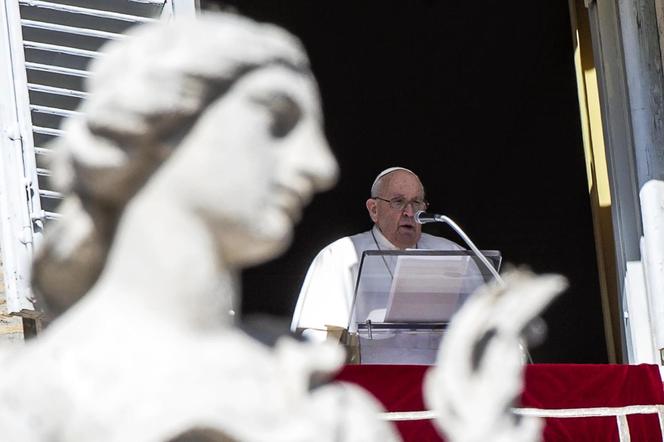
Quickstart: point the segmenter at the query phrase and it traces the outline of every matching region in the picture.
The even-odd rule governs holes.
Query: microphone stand
[[[486,267],[501,287],[505,287],[505,283],[498,273],[488,260],[480,251],[460,227],[455,222],[445,215],[435,214],[428,214],[423,211],[420,211],[415,214],[415,219],[418,223],[423,224],[430,222],[440,222],[448,224],[466,243]],[[532,364],[533,360],[529,351],[525,344],[520,341],[519,346],[526,361]],[[425,220],[420,220],[420,215],[426,215],[427,219]]]
[[[432,217],[434,222],[442,222],[447,224],[455,230],[457,234],[461,237],[489,271],[501,287],[504,287],[504,282],[498,273],[485,256],[480,251],[460,227],[452,220],[446,216],[437,214],[433,214]],[[421,211],[416,214],[415,218],[417,222],[423,224],[427,221],[420,221],[419,215],[425,212]]]

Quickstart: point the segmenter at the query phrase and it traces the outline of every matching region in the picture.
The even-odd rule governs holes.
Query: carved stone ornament
[[[436,366],[427,373],[424,389],[425,402],[437,417],[435,421],[449,442],[532,442],[541,440],[542,421],[538,418],[517,416],[511,411],[523,388],[523,355],[521,347],[521,337],[529,324],[567,285],[563,277],[556,275],[535,276],[525,271],[515,271],[504,276],[504,284],[490,284],[478,289],[455,316],[448,329],[440,348]]]
[[[271,349],[235,329],[230,311],[236,304],[238,274],[241,268],[273,258],[288,246],[294,225],[313,193],[330,187],[336,179],[337,166],[321,130],[322,117],[317,87],[299,41],[281,29],[234,16],[221,14],[167,24],[153,24],[135,29],[126,41],[112,44],[92,70],[91,95],[81,108],[82,116],[68,119],[53,167],[55,180],[66,194],[63,219],[50,234],[35,266],[35,283],[47,303],[64,312],[39,337],[13,352],[0,354],[0,425],[3,441],[161,441],[165,440],[330,441],[382,441],[399,440],[392,426],[375,418],[380,405],[359,387],[337,383],[310,389],[316,376],[328,376],[343,364],[343,352],[336,347],[307,345],[284,337]]]

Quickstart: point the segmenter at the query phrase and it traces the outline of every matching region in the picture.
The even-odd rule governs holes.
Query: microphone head
[[[433,217],[429,214],[426,212],[422,210],[421,210],[417,212],[416,213],[414,217],[415,221],[420,224],[424,224],[433,221]]]

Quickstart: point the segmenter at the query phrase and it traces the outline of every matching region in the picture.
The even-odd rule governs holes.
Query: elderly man
[[[374,225],[371,230],[337,240],[320,251],[309,268],[298,299],[291,327],[292,331],[299,331],[312,340],[321,341],[326,338],[328,331],[347,327],[353,301],[354,288],[362,253],[366,250],[400,250],[411,249],[462,250],[463,248],[451,241],[421,232],[421,225],[416,222],[414,217],[416,212],[427,208],[423,186],[417,175],[410,170],[402,167],[391,167],[378,174],[371,188],[371,196],[366,202],[366,206]]]

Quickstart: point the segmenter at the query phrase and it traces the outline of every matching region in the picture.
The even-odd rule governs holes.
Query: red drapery
[[[536,364],[527,366],[525,372],[525,387],[520,406],[547,409],[605,407],[622,407],[632,405],[664,404],[664,394],[658,368],[650,365],[582,365],[560,364]],[[425,411],[421,390],[423,376],[430,367],[401,365],[348,365],[337,375],[337,380],[355,383],[367,389],[383,404],[387,411]],[[593,417],[589,418],[547,418],[544,436],[545,442],[619,441],[615,417]],[[631,441],[662,442],[657,414],[628,416]],[[430,420],[396,422],[397,427],[405,441],[439,441],[443,440]]]

